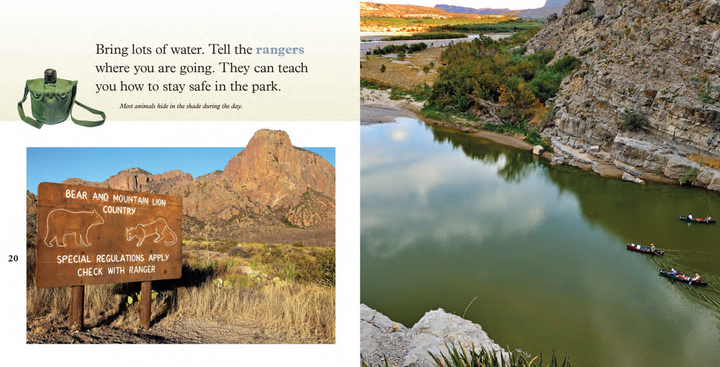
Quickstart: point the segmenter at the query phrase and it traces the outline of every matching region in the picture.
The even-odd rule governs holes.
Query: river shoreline
[[[616,178],[641,184],[648,181],[674,185],[681,185],[677,179],[667,177],[657,169],[653,170],[638,166],[626,164],[613,158],[609,152],[602,151],[597,147],[581,147],[577,140],[570,137],[564,137],[553,135],[545,135],[551,139],[555,153],[544,152],[539,156],[553,163],[574,166],[583,170],[595,172],[602,177]],[[461,131],[505,145],[533,152],[533,145],[525,141],[523,136],[502,134],[465,126],[461,127],[454,124],[430,119],[423,117],[420,113],[424,103],[408,100],[391,100],[389,91],[383,90],[373,90],[361,88],[361,123],[385,123],[394,122],[396,117],[403,117],[414,118],[431,124]],[[719,189],[708,188],[714,191]]]

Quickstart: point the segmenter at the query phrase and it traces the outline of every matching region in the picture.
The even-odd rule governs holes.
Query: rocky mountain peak
[[[259,130],[248,143],[245,149],[230,160],[224,170],[223,175],[232,187],[245,193],[251,201],[272,207],[287,207],[297,204],[297,199],[310,188],[333,199],[335,194],[334,188],[335,174],[334,167],[317,154],[299,148],[295,148],[290,141],[289,137],[285,131]]]

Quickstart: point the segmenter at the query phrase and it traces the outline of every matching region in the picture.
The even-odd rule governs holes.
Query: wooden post
[[[151,288],[151,281],[145,281],[141,283],[141,297],[140,304],[141,308],[140,313],[141,313],[140,318],[141,327],[145,329],[149,329],[150,325],[151,313],[151,303],[152,299]]]
[[[78,286],[71,286],[71,301],[70,312],[69,329],[73,331],[82,331],[84,324],[84,290],[85,286],[82,285]]]

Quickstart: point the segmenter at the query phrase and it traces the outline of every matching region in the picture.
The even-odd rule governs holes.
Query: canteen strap
[[[43,124],[30,117],[26,116],[22,105],[25,101],[29,92],[29,88],[28,87],[26,83],[23,99],[18,103],[18,111],[20,116],[23,121],[34,127],[39,129],[41,128]]]
[[[98,121],[78,120],[73,117],[71,112],[71,118],[74,123],[82,126],[89,127],[95,127],[101,125],[105,122],[106,116],[104,112],[91,108],[87,106],[76,100],[75,99],[74,103],[94,114],[98,115],[102,117],[102,119]]]

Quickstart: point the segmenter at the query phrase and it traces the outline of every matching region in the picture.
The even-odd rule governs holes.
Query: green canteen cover
[[[71,81],[58,78],[55,83],[46,83],[44,78],[27,80],[23,98],[18,104],[18,109],[21,119],[27,123],[37,128],[41,128],[45,124],[49,125],[56,124],[65,121],[69,115],[76,124],[89,127],[98,126],[104,123],[105,119],[104,112],[93,109],[86,106],[75,100],[77,89],[77,81]],[[91,121],[77,120],[72,117],[72,109],[74,104],[78,104],[90,112],[101,116],[103,118],[98,121]],[[22,105],[26,99],[28,94],[30,94],[32,115],[35,119],[26,116]]]

